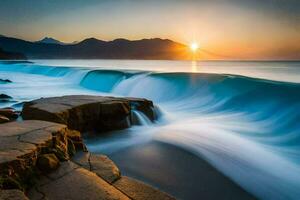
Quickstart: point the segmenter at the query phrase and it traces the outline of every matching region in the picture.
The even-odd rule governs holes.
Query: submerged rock
[[[0,83],[12,83],[12,81],[8,79],[0,79]]]
[[[154,120],[153,107],[153,102],[145,99],[129,98],[120,98],[96,96],[78,95],[74,95],[72,96],[68,96],[49,98],[44,98],[25,103],[23,108],[22,115],[24,119],[36,119],[50,121],[65,124],[72,129],[83,131],[96,129],[98,131],[104,131],[128,128],[131,124],[131,109],[138,109],[152,120]]]
[[[0,99],[12,99],[12,97],[8,95],[4,94],[0,94]]]

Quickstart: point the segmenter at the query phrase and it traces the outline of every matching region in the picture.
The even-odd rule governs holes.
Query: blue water
[[[149,141],[160,141],[176,145],[194,153],[208,162],[246,190],[262,199],[300,199],[300,193],[300,62],[204,62],[168,61],[69,61],[35,61],[34,63],[0,64],[0,79],[10,79],[12,83],[0,83],[0,91],[13,97],[13,101],[0,103],[0,107],[11,106],[21,110],[22,102],[41,97],[56,96],[71,94],[87,94],[144,97],[154,101],[159,118],[155,124],[151,125],[137,112],[141,125],[128,130],[130,137],[117,137],[104,140],[101,145],[93,144],[89,146],[90,150],[94,151],[98,148],[105,152],[119,151],[123,148]]]

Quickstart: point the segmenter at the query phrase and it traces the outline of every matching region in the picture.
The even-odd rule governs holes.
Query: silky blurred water
[[[143,97],[153,100],[160,117],[152,126],[140,113],[136,113],[142,126],[135,126],[118,134],[114,134],[87,140],[90,151],[109,153],[117,152],[129,147],[153,141],[159,141],[181,147],[208,161],[212,165],[249,192],[262,199],[300,199],[300,193],[300,111],[300,62],[210,62],[164,61],[94,60],[38,60],[33,63],[20,63],[14,64],[0,63],[0,79],[10,79],[12,83],[0,83],[0,91],[13,97],[13,101],[4,102],[0,103],[1,107],[12,106],[20,110],[21,102],[41,97],[56,96],[71,94],[87,94]]]

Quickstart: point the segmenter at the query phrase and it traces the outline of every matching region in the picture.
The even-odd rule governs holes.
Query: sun
[[[196,52],[199,48],[199,47],[198,43],[194,42],[190,44],[190,49],[194,52]]]

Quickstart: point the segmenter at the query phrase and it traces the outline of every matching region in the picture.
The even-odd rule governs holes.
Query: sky
[[[197,42],[201,49],[226,58],[239,59],[300,59],[300,0],[150,0],[41,0],[0,0],[0,34],[32,41],[39,40],[46,36],[65,42],[79,41],[88,38],[93,37],[104,40],[112,40],[118,38],[125,38],[133,40],[145,38],[167,38],[185,44]]]

